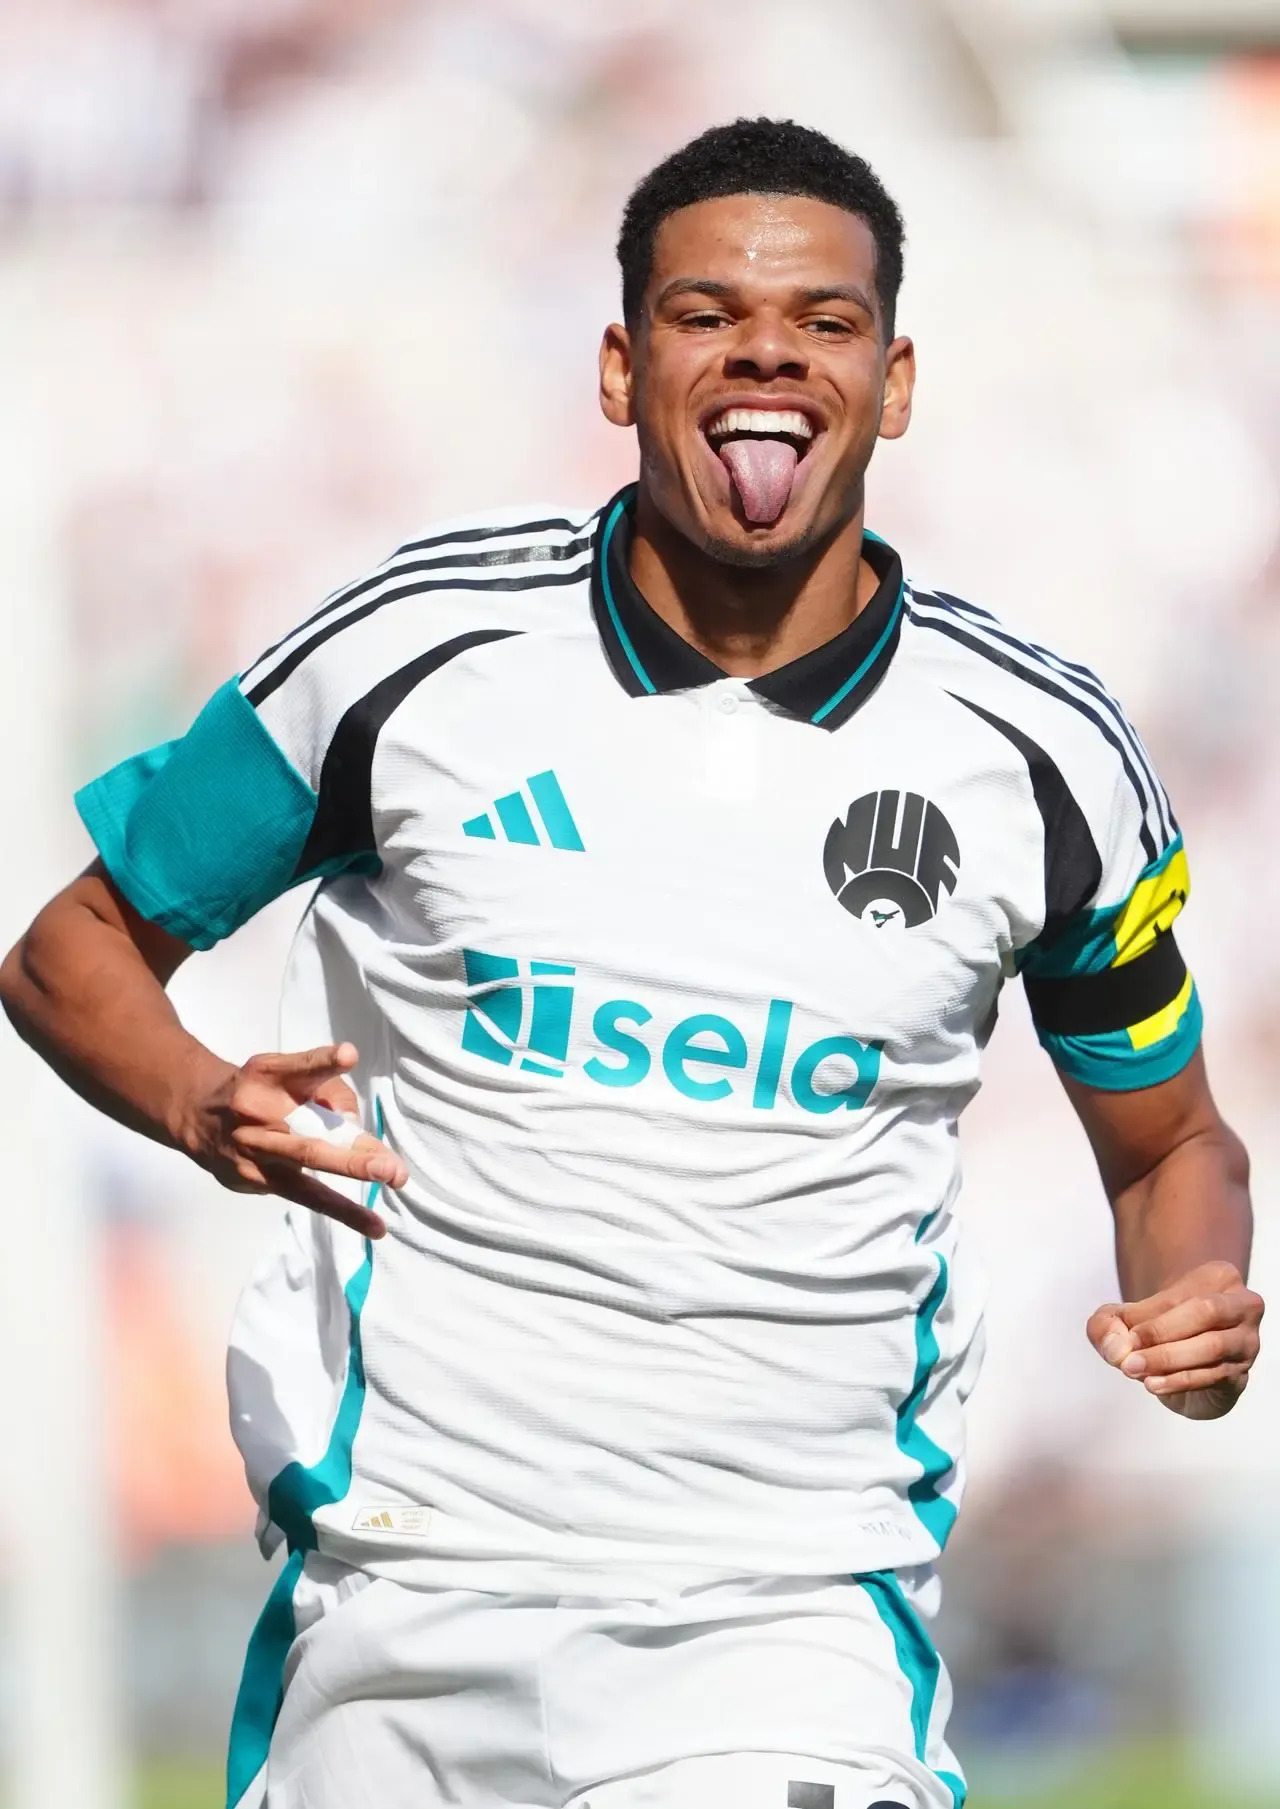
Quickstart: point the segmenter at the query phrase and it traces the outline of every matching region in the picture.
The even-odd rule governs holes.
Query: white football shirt
[[[184,739],[113,769],[78,800],[109,870],[140,912],[205,948],[293,883],[319,879],[291,962],[284,1005],[284,1045],[353,1039],[364,1115],[409,1164],[407,1187],[379,1200],[390,1234],[376,1246],[297,1210],[243,1296],[230,1358],[233,1425],[262,1514],[263,1538],[395,1573],[528,1588],[587,1571],[617,1579],[661,1564],[732,1575],[861,1573],[931,1561],[946,1540],[962,1490],[963,1404],[979,1365],[981,1295],[959,1242],[957,1130],[1006,979],[1024,974],[1042,1041],[1062,1070],[1100,1088],[1143,1088],[1178,1072],[1199,1041],[1199,1004],[1168,927],[1187,894],[1186,859],[1168,803],[1133,730],[1092,673],[1028,643],[957,598],[905,586],[897,554],[869,538],[879,590],[851,626],[824,647],[754,682],[727,676],[657,618],[628,576],[631,490],[597,511],[484,517],[440,527],[346,590],[214,697]]]

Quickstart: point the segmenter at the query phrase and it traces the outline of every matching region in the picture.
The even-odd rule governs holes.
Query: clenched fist
[[[1105,1361],[1142,1385],[1174,1411],[1194,1419],[1217,1418],[1229,1411],[1242,1393],[1260,1345],[1259,1325],[1265,1308],[1261,1297],[1247,1286],[1237,1268],[1223,1261],[1198,1266],[1158,1293],[1138,1302],[1106,1304],[1090,1317],[1087,1335]]]

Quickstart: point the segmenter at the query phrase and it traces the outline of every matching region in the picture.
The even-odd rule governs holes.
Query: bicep
[[[1202,1050],[1198,1048],[1177,1074],[1156,1084],[1127,1092],[1092,1086],[1059,1069],[1061,1083],[1089,1139],[1106,1190],[1112,1201],[1153,1171],[1176,1150],[1197,1141],[1235,1141],[1221,1117],[1211,1091]]]
[[[192,946],[145,918],[126,897],[98,857],[43,907],[9,958],[35,986],[56,982],[59,972],[79,968],[86,957],[92,962],[94,938],[105,935],[119,937],[119,946],[133,949],[155,979],[164,987],[193,951]]]
[[[142,915],[118,887],[99,856],[68,890],[84,909],[128,938],[154,977],[165,987],[179,967],[195,952],[191,944],[165,930]]]

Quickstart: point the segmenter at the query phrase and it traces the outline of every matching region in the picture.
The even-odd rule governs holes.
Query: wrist
[[[180,1060],[171,1065],[162,1110],[162,1121],[169,1139],[177,1149],[198,1161],[203,1161],[219,1142],[220,1108],[229,1096],[238,1071],[235,1065],[220,1058],[201,1045],[191,1043]]]

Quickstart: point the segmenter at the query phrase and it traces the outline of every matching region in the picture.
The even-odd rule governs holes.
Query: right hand
[[[191,1131],[182,1139],[190,1154],[231,1191],[273,1194],[332,1218],[369,1238],[382,1238],[387,1226],[378,1214],[318,1181],[308,1169],[401,1188],[408,1179],[408,1166],[374,1135],[363,1131],[347,1149],[318,1138],[299,1136],[286,1122],[289,1112],[308,1101],[348,1115],[359,1109],[355,1092],[343,1076],[357,1064],[358,1052],[351,1043],[343,1043],[296,1053],[257,1053],[239,1068],[228,1069],[193,1109]]]

